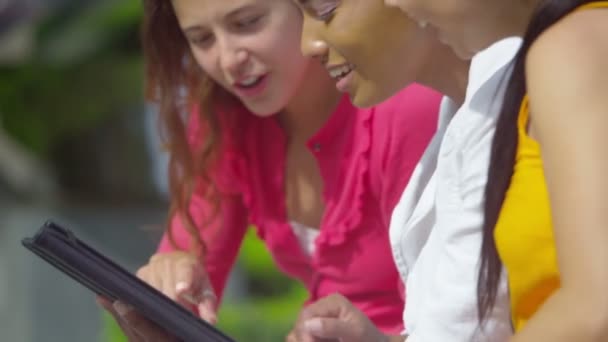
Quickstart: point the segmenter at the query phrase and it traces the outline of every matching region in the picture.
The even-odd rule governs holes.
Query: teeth
[[[343,77],[349,73],[355,68],[352,64],[348,64],[340,67],[332,68],[329,72],[331,77],[335,79],[338,79]]]
[[[250,86],[256,83],[260,78],[261,77],[255,76],[251,76],[239,82],[240,85],[245,86]]]

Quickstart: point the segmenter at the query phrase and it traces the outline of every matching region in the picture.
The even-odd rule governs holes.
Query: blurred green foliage
[[[108,116],[119,114],[127,108],[142,104],[142,60],[139,45],[139,27],[141,19],[141,2],[136,0],[107,0],[91,2],[76,1],[54,11],[36,23],[33,53],[18,63],[9,65],[0,65],[0,118],[2,126],[15,138],[41,157],[45,158],[59,140],[86,130]]]
[[[244,271],[248,290],[252,297],[247,302],[232,302],[227,299],[220,311],[219,322],[218,326],[239,341],[284,341],[287,334],[291,329],[303,304],[307,297],[307,292],[301,284],[287,277],[277,269],[263,242],[255,234],[254,229],[250,229],[244,241],[237,261]]]

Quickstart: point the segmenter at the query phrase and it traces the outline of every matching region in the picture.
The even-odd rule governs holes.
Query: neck
[[[335,83],[329,76],[326,70],[316,61],[312,61],[308,69],[300,87],[297,89],[296,94],[284,110],[279,115],[279,122],[290,140],[307,140],[319,130],[322,128],[334,111],[339,102],[341,95],[335,88]]]
[[[468,80],[468,76],[470,61],[463,60],[457,57],[451,48],[437,41],[431,49],[430,57],[420,78],[416,81],[440,92],[449,97],[458,104],[462,104],[464,102]]]

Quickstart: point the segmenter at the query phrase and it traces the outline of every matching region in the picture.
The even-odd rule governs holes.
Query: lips
[[[260,83],[266,75],[257,75],[255,76],[249,76],[242,78],[238,81],[234,83],[234,86],[238,88],[245,89],[249,89],[254,87]]]
[[[328,71],[331,77],[337,81],[345,77],[352,72],[355,68],[354,64],[346,63],[348,64],[344,64],[336,66],[328,67]]]
[[[242,98],[253,98],[263,95],[268,85],[268,81],[270,77],[268,73],[260,75],[253,75],[244,77],[233,83],[234,92],[238,96]]]
[[[344,63],[344,64],[327,67],[327,69],[330,75],[336,82],[336,86],[339,91],[344,92],[348,92],[351,83],[353,78],[353,72],[355,69],[355,65],[348,63]]]

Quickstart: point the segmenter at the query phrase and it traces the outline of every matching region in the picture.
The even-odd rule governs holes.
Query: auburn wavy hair
[[[160,131],[163,143],[170,153],[169,170],[170,205],[167,228],[169,239],[173,246],[177,248],[171,227],[172,220],[178,217],[191,236],[190,250],[199,253],[204,253],[205,247],[193,218],[188,209],[193,192],[202,193],[215,209],[198,225],[203,226],[213,220],[219,208],[221,197],[211,174],[222,144],[223,133],[229,127],[220,127],[222,123],[217,114],[219,108],[224,115],[224,109],[240,105],[239,101],[231,95],[204,73],[193,57],[189,44],[180,27],[170,0],[143,0],[144,11],[141,35],[145,62],[145,95],[147,99],[159,105],[160,117]],[[200,129],[195,141],[189,138],[189,124],[195,120]]]

